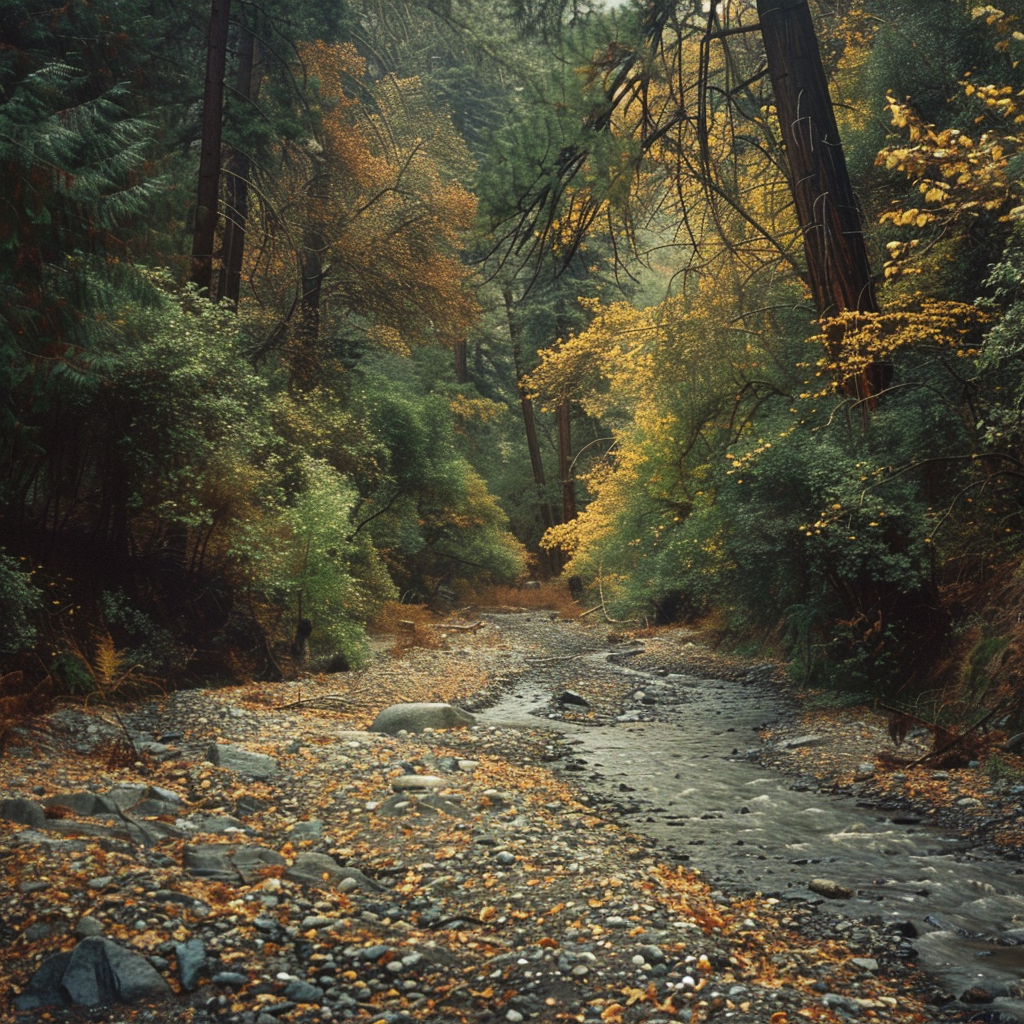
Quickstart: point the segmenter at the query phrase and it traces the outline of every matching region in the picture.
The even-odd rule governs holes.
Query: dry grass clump
[[[493,586],[480,589],[472,594],[472,605],[478,608],[509,608],[544,609],[558,612],[561,619],[574,619],[579,617],[583,609],[571,596],[567,586],[563,582],[555,580],[531,586]]]
[[[413,647],[432,648],[439,648],[442,642],[437,627],[442,619],[426,605],[422,604],[417,605],[388,602],[368,626],[369,631],[373,636],[394,637],[393,656],[399,656]]]

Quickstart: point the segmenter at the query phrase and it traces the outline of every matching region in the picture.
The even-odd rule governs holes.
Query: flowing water
[[[537,727],[544,722],[566,734],[576,756],[568,766],[587,793],[615,802],[616,816],[631,830],[655,839],[664,853],[702,871],[713,885],[790,899],[823,900],[806,888],[811,879],[828,878],[853,891],[851,898],[827,901],[829,909],[856,918],[875,917],[912,935],[922,964],[956,996],[979,984],[999,996],[990,1008],[1024,1021],[1024,869],[1020,864],[972,847],[971,843],[906,816],[859,804],[854,797],[824,793],[757,764],[746,756],[746,749],[758,745],[759,730],[781,718],[780,697],[767,685],[680,675],[661,676],[616,664],[606,651],[582,655],[577,671],[630,677],[638,689],[657,694],[651,721],[622,721],[606,726],[582,726],[551,719],[552,683],[542,667],[524,670],[502,700],[477,715],[483,724]]]

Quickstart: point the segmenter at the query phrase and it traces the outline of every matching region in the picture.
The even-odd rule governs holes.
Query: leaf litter
[[[137,739],[138,761],[111,765],[107,756],[118,731],[97,708],[63,708],[16,739],[0,765],[0,793],[6,798],[59,803],[65,793],[107,794],[133,786],[164,801],[127,812],[141,828],[64,809],[37,825],[0,821],[0,940],[8,953],[0,966],[0,989],[7,1015],[45,1020],[80,1019],[81,1007],[18,1013],[15,1001],[48,956],[73,949],[83,935],[98,933],[146,956],[174,990],[168,1002],[88,1010],[88,1019],[241,1022],[352,1020],[397,1023],[543,1020],[795,1022],[801,1019],[921,1022],[940,1019],[928,981],[895,954],[878,970],[865,970],[862,950],[803,927],[814,910],[765,897],[730,898],[587,805],[587,796],[556,775],[555,766],[568,755],[560,736],[547,731],[484,727],[393,737],[363,731],[381,709],[401,700],[484,705],[507,687],[526,659],[553,656],[526,631],[448,629],[441,623],[436,647],[408,647],[399,658],[379,657],[360,672],[214,690],[178,692],[122,710]],[[207,762],[210,744],[230,745],[274,760],[263,779]],[[620,684],[595,682],[582,673],[572,681],[602,717],[621,700]],[[235,858],[226,875],[185,870],[189,852],[201,846]],[[181,962],[185,943],[199,939],[205,956],[198,978],[186,980]],[[406,792],[394,783],[411,775],[435,777],[440,785]],[[600,630],[566,623],[567,636],[594,645]],[[254,847],[267,852],[255,867],[237,867]],[[663,635],[657,643],[680,646],[687,634]]]

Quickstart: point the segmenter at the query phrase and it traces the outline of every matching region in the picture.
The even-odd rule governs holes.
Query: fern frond
[[[124,671],[125,660],[117,649],[108,631],[93,633],[94,656],[90,668],[97,687],[101,694],[114,688]]]

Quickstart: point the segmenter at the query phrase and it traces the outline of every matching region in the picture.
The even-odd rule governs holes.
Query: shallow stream
[[[758,746],[761,728],[778,721],[784,711],[777,693],[764,684],[639,671],[618,663],[622,656],[597,652],[579,655],[585,672],[629,676],[646,696],[656,720],[622,721],[607,726],[582,726],[552,718],[552,681],[541,668],[523,671],[501,700],[477,716],[485,724],[535,728],[544,722],[566,734],[576,756],[565,767],[586,792],[614,804],[616,818],[633,831],[655,839],[663,853],[702,871],[713,886],[822,903],[837,913],[900,925],[918,950],[921,963],[955,996],[980,985],[999,997],[985,1008],[1024,1020],[1024,867],[906,815],[860,804],[853,797],[826,793],[751,761],[746,749]],[[827,901],[807,888],[809,881],[824,877],[852,890],[850,898]]]

